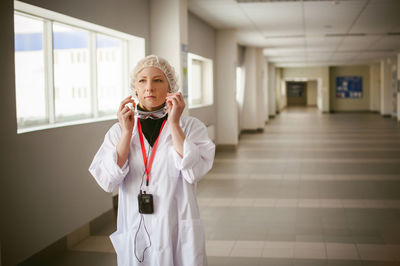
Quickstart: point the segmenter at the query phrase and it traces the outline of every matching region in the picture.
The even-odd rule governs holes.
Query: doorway
[[[306,106],[307,104],[307,83],[305,82],[294,82],[290,81],[286,83],[287,93],[287,106]]]

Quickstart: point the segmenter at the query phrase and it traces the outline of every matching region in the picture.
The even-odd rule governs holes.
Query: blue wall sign
[[[360,76],[344,76],[342,77],[337,77],[336,80],[336,97],[339,98],[363,98],[362,77]]]

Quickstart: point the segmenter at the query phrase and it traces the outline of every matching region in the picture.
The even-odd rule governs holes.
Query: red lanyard
[[[158,136],[154,144],[153,143],[153,148],[149,159],[149,163],[147,165],[147,159],[146,150],[144,144],[143,135],[140,121],[139,119],[137,120],[138,126],[139,134],[141,145],[143,159],[147,177],[146,180],[146,186],[150,185],[149,184],[149,174],[151,170],[153,161],[155,156],[155,155],[158,145],[159,136],[160,136],[164,126],[166,122],[166,118],[163,122]]]

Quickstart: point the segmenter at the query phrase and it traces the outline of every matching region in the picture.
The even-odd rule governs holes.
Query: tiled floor
[[[295,265],[352,265],[400,265],[400,124],[389,118],[383,118],[377,114],[358,113],[344,114],[321,114],[313,108],[303,109],[293,108],[285,111],[267,124],[264,133],[242,135],[237,152],[218,152],[213,169],[198,185],[198,198],[201,209],[201,215],[206,228],[207,252],[210,266]],[[116,265],[116,258],[107,236],[116,229],[114,222],[96,235],[89,238],[55,261],[55,265]]]

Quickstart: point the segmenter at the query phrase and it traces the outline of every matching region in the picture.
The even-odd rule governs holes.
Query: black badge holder
[[[146,191],[144,191],[140,190],[140,194],[138,196],[138,205],[139,213],[146,214],[151,214],[154,212],[153,201],[153,195],[151,194],[146,194]]]

